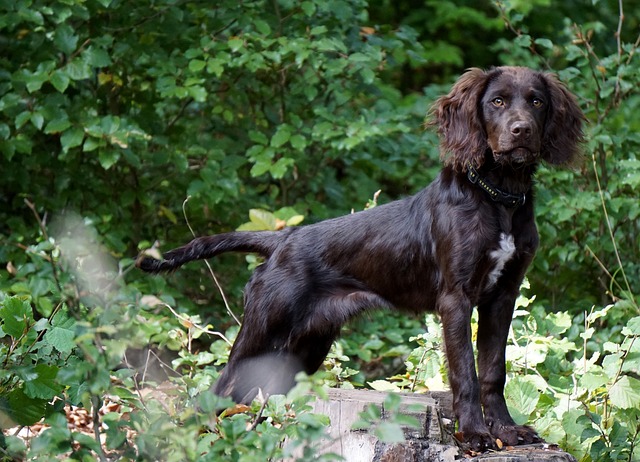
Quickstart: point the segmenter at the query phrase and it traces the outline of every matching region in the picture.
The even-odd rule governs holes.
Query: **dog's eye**
[[[534,98],[532,102],[533,107],[538,108],[542,107],[543,105],[544,104],[542,100],[538,98]]]
[[[492,100],[492,104],[497,107],[501,107],[505,105],[503,98],[499,97],[497,97]]]

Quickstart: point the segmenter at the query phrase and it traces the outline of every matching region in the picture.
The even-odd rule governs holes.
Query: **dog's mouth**
[[[493,151],[494,158],[497,162],[505,164],[530,164],[535,162],[539,159],[540,151],[535,151],[528,147],[522,146],[517,146],[508,150],[498,151]]]

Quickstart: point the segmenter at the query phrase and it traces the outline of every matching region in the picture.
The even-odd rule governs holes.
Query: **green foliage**
[[[360,413],[359,418],[353,425],[354,430],[369,430],[375,435],[377,439],[384,443],[400,443],[405,441],[404,428],[412,429],[416,429],[420,428],[420,422],[414,417],[401,412],[401,399],[399,395],[390,392],[384,400],[381,407],[372,404],[366,407],[364,411]]]
[[[526,16],[506,2],[502,11],[509,26],[517,35],[515,43],[519,48],[511,49],[509,62],[523,64],[522,54],[527,57],[525,64],[549,66],[560,69],[558,74],[576,94],[590,122],[587,127],[585,161],[578,172],[543,169],[539,174],[538,223],[542,242],[551,244],[543,250],[545,256],[536,258],[530,277],[534,290],[557,309],[570,309],[563,300],[579,300],[579,308],[571,311],[577,315],[585,306],[624,299],[631,309],[638,313],[638,294],[633,292],[630,282],[640,277],[637,255],[640,229],[640,208],[634,188],[638,174],[638,157],[640,150],[637,115],[640,96],[637,83],[640,75],[636,38],[628,35],[627,24],[631,31],[639,18],[622,3],[622,11],[611,11],[605,2],[596,2],[596,20],[582,24],[566,21],[552,40],[544,36],[537,37],[530,32]],[[620,29],[620,36],[616,38],[615,26]],[[634,42],[624,43],[625,36]]]
[[[511,409],[521,422],[536,422],[536,427],[546,439],[559,442],[569,452],[591,460],[635,460],[640,439],[638,412],[640,401],[640,383],[634,373],[640,367],[638,317],[631,318],[622,330],[620,338],[607,342],[601,351],[589,351],[588,344],[595,334],[595,325],[608,317],[614,306],[592,311],[583,317],[584,329],[572,329],[571,319],[565,314],[549,316],[540,305],[534,305],[529,312],[519,311],[515,322],[513,344],[509,346],[510,368],[513,377],[506,387],[506,392]]]
[[[637,421],[640,416],[640,381],[637,376],[640,365],[640,317],[631,317],[619,332],[618,337],[608,339],[600,349],[592,350],[593,341],[598,334],[597,327],[616,318],[616,306],[611,305],[599,310],[593,309],[578,319],[578,324],[565,312],[549,314],[535,297],[521,296],[518,301],[507,351],[508,381],[505,388],[505,396],[511,413],[518,424],[533,423],[545,440],[559,443],[562,448],[584,461],[637,460],[640,441],[640,428]],[[406,359],[407,373],[390,378],[386,383],[386,390],[400,390],[441,389],[447,377],[443,365],[440,332],[434,328],[434,318],[430,314],[427,318],[428,332],[419,337],[418,346]],[[477,331],[477,322],[474,318],[472,332]],[[381,380],[377,389],[385,389]]]
[[[34,321],[30,298],[26,296],[12,296],[0,301],[0,338],[5,340],[0,345],[0,358],[4,372],[0,380],[0,424],[4,429],[16,424],[32,425],[51,412],[52,408],[48,403],[62,392],[63,386],[57,379],[58,373],[75,346],[72,341],[76,322],[67,316],[64,311],[60,310],[50,317]]]
[[[254,461],[267,460],[279,460],[286,457],[292,460],[307,460],[311,458],[324,461],[341,460],[338,456],[328,454],[316,456],[321,438],[325,435],[325,430],[329,422],[326,416],[311,413],[309,402],[315,398],[308,394],[309,388],[304,385],[293,391],[287,398],[283,396],[274,396],[260,406],[256,403],[251,413],[239,413],[229,416],[222,416],[214,425],[210,425],[210,431],[199,438],[198,445],[199,460],[215,461],[222,460]],[[216,408],[209,408],[210,412]],[[286,444],[282,444],[286,437]]]

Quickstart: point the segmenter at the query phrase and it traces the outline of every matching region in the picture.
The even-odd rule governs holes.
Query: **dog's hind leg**
[[[311,375],[321,366],[343,324],[356,315],[368,309],[391,306],[387,301],[373,293],[355,289],[338,288],[318,296],[315,300],[310,297],[300,297],[294,302],[257,308],[252,302],[255,298],[248,297],[243,325],[233,346],[228,363],[215,386],[214,391],[217,395],[230,396],[237,402],[248,403],[261,391],[263,395],[284,394],[295,385],[295,375],[302,371]],[[275,301],[278,297],[270,299]]]

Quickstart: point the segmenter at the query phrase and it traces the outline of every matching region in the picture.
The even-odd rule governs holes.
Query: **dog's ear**
[[[571,165],[576,163],[581,155],[580,146],[584,139],[583,132],[583,124],[586,119],[578,104],[574,95],[552,74],[544,74],[544,80],[548,88],[550,99],[547,120],[545,126],[541,155],[544,160],[551,164],[560,165]]]
[[[488,82],[490,73],[477,68],[472,68],[462,75],[452,88],[448,95],[440,97],[435,103],[430,111],[431,119],[427,124],[432,125],[437,125],[440,138],[441,157],[445,165],[450,165],[457,171],[465,171],[468,163],[480,168],[484,160],[487,147],[487,137],[481,117],[480,100]]]

